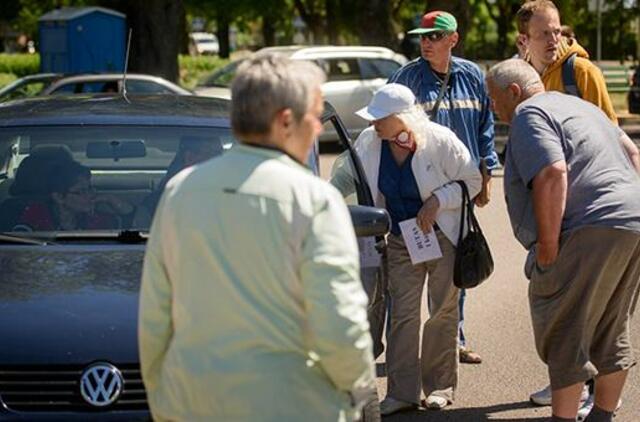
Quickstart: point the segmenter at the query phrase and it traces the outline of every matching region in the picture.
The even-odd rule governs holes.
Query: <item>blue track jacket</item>
[[[477,65],[470,61],[456,57],[452,57],[451,70],[448,89],[445,93],[436,117],[435,122],[450,128],[463,142],[469,150],[474,161],[479,164],[480,158],[485,158],[488,170],[500,167],[494,145],[494,118],[490,108],[490,100],[487,93],[483,73]],[[420,57],[406,64],[392,75],[388,82],[402,84],[410,88],[425,111],[429,113],[433,108],[441,88],[442,83],[433,73],[427,60]]]

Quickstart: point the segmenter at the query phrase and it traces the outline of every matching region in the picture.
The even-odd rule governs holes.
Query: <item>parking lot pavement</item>
[[[465,312],[465,331],[470,347],[480,353],[484,360],[481,365],[461,365],[459,383],[454,404],[442,411],[419,410],[386,417],[385,421],[402,422],[419,421],[546,421],[551,414],[550,407],[533,407],[528,400],[529,394],[547,384],[546,368],[535,352],[527,298],[528,283],[522,271],[526,251],[513,238],[504,200],[501,172],[497,172],[493,185],[492,201],[487,207],[478,210],[477,214],[491,247],[496,267],[493,275],[482,286],[468,291]],[[640,369],[634,368],[630,373],[623,396],[623,404],[615,421],[620,422],[640,422]],[[640,323],[637,318],[631,322],[631,334],[636,356],[640,356]],[[322,155],[321,166],[325,172],[330,168],[333,155]],[[380,398],[384,397],[386,390],[386,378],[380,376],[378,383]],[[379,362],[384,362],[383,356]]]

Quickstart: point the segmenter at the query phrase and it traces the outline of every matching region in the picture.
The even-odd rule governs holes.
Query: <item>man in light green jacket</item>
[[[142,373],[152,414],[156,420],[213,421],[325,421],[352,420],[361,401],[362,391],[370,390],[374,379],[372,351],[366,312],[367,299],[360,282],[357,244],[346,206],[340,194],[332,186],[313,175],[303,164],[322,126],[320,119],[323,105],[320,86],[325,77],[317,66],[276,56],[261,55],[248,60],[241,67],[232,86],[231,122],[235,134],[242,142],[222,156],[181,172],[168,183],[153,221],[145,259],[140,301],[139,342]]]

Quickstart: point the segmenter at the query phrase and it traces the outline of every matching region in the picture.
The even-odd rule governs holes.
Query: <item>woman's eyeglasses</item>
[[[422,40],[424,40],[428,39],[432,42],[437,42],[443,39],[448,36],[451,32],[441,31],[435,31],[430,33],[422,34],[420,36]]]

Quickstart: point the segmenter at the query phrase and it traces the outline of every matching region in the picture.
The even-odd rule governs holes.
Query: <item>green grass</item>
[[[16,77],[20,77],[39,72],[40,58],[38,54],[10,54],[2,53],[0,56],[0,73],[14,74]]]
[[[193,89],[197,84],[201,80],[217,69],[229,63],[229,59],[222,59],[216,56],[199,56],[195,57],[184,55],[179,56],[180,78],[180,85],[188,89]]]
[[[9,73],[0,73],[0,87],[2,87],[10,83],[16,79],[17,79],[16,75]]]

